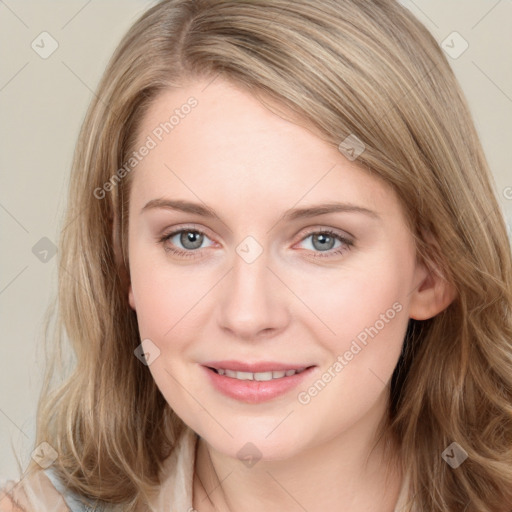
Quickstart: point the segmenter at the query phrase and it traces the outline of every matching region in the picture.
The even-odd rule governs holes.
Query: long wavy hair
[[[135,510],[159,485],[159,471],[185,426],[167,404],[146,367],[133,354],[140,341],[136,317],[127,300],[129,272],[126,238],[127,200],[134,170],[110,186],[104,186],[128,160],[135,147],[142,117],[161,92],[193,79],[222,77],[274,106],[276,114],[300,120],[336,148],[348,135],[355,135],[366,146],[356,163],[392,186],[401,200],[416,240],[418,257],[456,287],[456,298],[443,312],[426,321],[410,320],[400,359],[392,377],[386,433],[398,441],[402,468],[409,476],[411,505],[417,512],[510,512],[512,506],[512,269],[510,246],[491,176],[466,100],[443,52],[429,32],[406,8],[391,0],[165,0],[148,9],[129,30],[111,58],[83,124],[74,155],[67,212],[60,240],[58,308],[55,346],[71,345],[73,357],[65,378],[55,381],[61,370],[49,364],[38,412],[36,445],[46,440],[60,455],[53,465],[64,482],[75,491],[108,503],[112,509]],[[468,459],[455,470],[444,461],[440,454],[454,441],[468,453]]]

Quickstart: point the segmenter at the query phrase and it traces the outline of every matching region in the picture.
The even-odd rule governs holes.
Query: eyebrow
[[[295,220],[304,218],[308,218],[331,213],[344,212],[365,214],[376,219],[380,219],[380,216],[374,211],[367,208],[347,203],[330,202],[301,208],[294,208],[287,211],[281,218],[285,220]],[[219,218],[215,211],[210,207],[201,204],[183,200],[173,200],[162,198],[158,198],[149,201],[142,209],[140,213],[157,208],[175,210],[187,213],[196,214],[208,218]]]

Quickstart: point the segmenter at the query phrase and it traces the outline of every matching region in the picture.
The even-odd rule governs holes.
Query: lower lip
[[[269,401],[290,391],[311,374],[315,367],[310,367],[300,373],[288,377],[284,377],[267,381],[241,380],[221,375],[210,369],[203,366],[214,387],[223,394],[239,401],[254,404]]]

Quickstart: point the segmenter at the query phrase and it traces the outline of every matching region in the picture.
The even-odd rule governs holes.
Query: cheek
[[[364,418],[372,417],[376,420],[386,414],[389,382],[400,356],[408,321],[407,313],[400,303],[396,301],[390,305],[384,293],[380,305],[375,302],[371,308],[347,308],[347,315],[344,320],[339,320],[335,327],[338,334],[328,346],[324,345],[328,350],[328,354],[316,375],[298,389],[295,398],[296,420],[298,424],[307,425],[298,436],[306,436],[302,441],[314,444],[326,441],[344,431],[349,431]]]
[[[368,415],[375,414],[379,416],[385,413],[388,396],[388,385],[400,355],[408,320],[403,308],[386,324],[384,319],[361,329],[357,328],[360,332],[355,336],[345,335],[331,347],[331,355],[314,377],[297,390],[296,398],[298,417],[311,426],[311,431],[321,433],[314,442],[326,439],[350,428]],[[397,303],[396,309],[400,309]]]
[[[318,269],[313,272],[306,272],[299,268],[287,276],[287,282],[293,282],[295,294],[303,299],[310,313],[301,314],[299,321],[306,322],[314,339],[322,340],[322,344],[331,352],[340,353],[350,349],[351,343],[356,338],[362,343],[377,337],[389,340],[399,340],[408,320],[406,312],[413,265],[410,260],[399,260],[391,250],[364,258],[354,259],[353,263],[342,265],[337,269]]]
[[[393,257],[381,257],[358,268],[352,268],[332,281],[324,294],[314,293],[309,295],[310,302],[318,307],[324,321],[335,334],[329,333],[316,337],[326,350],[327,355],[318,373],[298,390],[297,401],[308,422],[316,422],[315,418],[323,418],[325,435],[347,427],[374,407],[382,398],[400,355],[408,322],[408,299],[414,258],[403,260]],[[329,411],[327,419],[324,411]]]
[[[357,410],[364,403],[368,404],[377,398],[390,378],[400,355],[408,322],[408,296],[413,266],[409,260],[400,261],[392,257],[382,257],[339,273],[321,290],[317,287],[313,287],[309,281],[303,281],[302,293],[308,298],[308,304],[327,328],[313,330],[313,323],[309,329],[316,334],[315,339],[326,351],[319,374],[300,390],[307,394],[301,403],[316,400],[316,395],[323,394],[318,402],[327,406],[329,402],[351,404],[349,410]],[[308,386],[315,386],[309,394]],[[324,388],[331,389],[324,392]]]
[[[337,303],[337,310],[332,307],[333,329],[336,333],[335,347],[338,353],[343,353],[350,350],[357,351],[357,344],[364,348],[369,347],[370,343],[376,350],[380,347],[401,344],[401,335],[408,320],[405,315],[401,313],[405,310],[403,288],[400,284],[400,279],[391,272],[374,276],[370,273],[360,279],[352,278],[346,280],[344,291]]]
[[[186,317],[187,323],[193,318],[196,307],[211,286],[211,283],[207,282],[204,274],[193,270],[193,266],[177,266],[166,262],[164,256],[150,259],[144,258],[143,254],[138,255],[134,250],[134,256],[130,259],[131,282],[140,333],[141,337],[154,338],[162,341],[171,336],[182,318]]]
[[[205,413],[190,396],[201,396],[201,389],[194,389],[194,382],[190,383],[187,363],[190,362],[187,352],[191,340],[201,338],[200,330],[203,322],[197,318],[201,308],[201,298],[205,296],[205,284],[201,282],[201,277],[191,271],[191,267],[176,268],[154,261],[150,265],[143,258],[131,260],[132,270],[132,287],[136,304],[137,319],[141,340],[149,339],[158,347],[159,355],[148,368],[156,384],[169,404],[182,420],[191,425]]]

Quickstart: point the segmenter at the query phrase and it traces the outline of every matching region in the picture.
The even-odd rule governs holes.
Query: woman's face
[[[155,382],[174,411],[213,448],[232,457],[256,456],[271,459],[286,458],[344,434],[368,431],[385,414],[389,381],[399,357],[408,320],[412,313],[414,292],[427,273],[416,261],[414,242],[394,191],[312,133],[273,114],[251,95],[219,79],[209,85],[201,81],[159,96],[142,122],[138,144],[137,166],[133,169],[129,219],[130,304],[136,311],[141,336]]]

